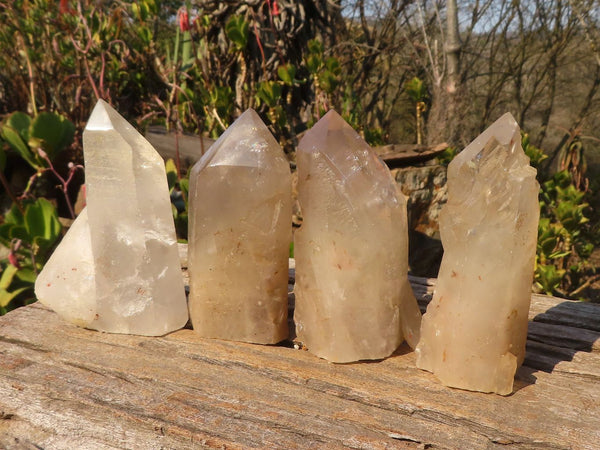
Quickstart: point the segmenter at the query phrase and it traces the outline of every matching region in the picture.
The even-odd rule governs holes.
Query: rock
[[[84,132],[83,139],[86,170],[87,206],[77,218],[37,278],[35,288],[37,298],[67,320],[80,326],[107,332],[146,335],[162,335],[183,327],[188,318],[184,287],[180,267],[164,163],[148,142],[108,104],[100,100],[94,109]]]
[[[514,373],[524,358],[539,217],[538,184],[535,178],[536,174],[522,148],[519,127],[510,114],[505,114],[477,138],[450,163],[448,170],[448,201],[441,214],[440,221],[441,236],[445,251],[434,296],[423,318],[420,341],[416,350],[418,367],[433,372],[446,386],[505,395],[512,393]]]
[[[276,343],[288,337],[287,316],[288,259],[291,240],[291,177],[289,164],[281,148],[254,110],[247,110],[226,131],[192,169],[190,179],[189,267],[190,277],[190,313],[194,329],[200,336],[266,344]]]
[[[302,225],[295,233],[296,282],[295,289],[296,306],[295,315],[297,337],[310,351],[320,357],[339,363],[388,357],[406,339],[411,346],[417,345],[420,320],[420,313],[407,278],[408,239],[407,234],[406,202],[387,168],[368,145],[336,112],[330,111],[304,136],[297,151],[298,189],[303,218]]]
[[[427,277],[437,277],[442,256],[443,250],[439,236],[439,214],[447,199],[446,174],[446,167],[439,165],[428,165],[428,166],[393,169],[391,171],[403,194],[407,196],[407,202],[409,233],[409,265],[412,275]]]

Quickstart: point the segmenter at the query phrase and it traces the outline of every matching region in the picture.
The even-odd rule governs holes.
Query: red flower
[[[189,15],[188,14],[187,9],[184,8],[179,11],[179,25],[180,29],[182,32],[189,31],[190,29]]]
[[[12,251],[11,251],[8,256],[9,263],[18,269],[21,269],[21,267],[19,263],[15,253]]]
[[[75,10],[70,7],[68,3],[69,3],[68,0],[60,0],[59,8],[59,12],[61,15],[68,14],[75,14]]]
[[[274,16],[278,16],[280,13],[277,2],[277,0],[273,0],[272,3],[272,9],[271,14]]]

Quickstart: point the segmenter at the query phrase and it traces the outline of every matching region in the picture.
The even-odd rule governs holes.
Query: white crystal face
[[[52,308],[66,320],[80,326],[85,327],[94,320],[97,309],[95,287],[94,263],[91,248],[91,240],[87,212],[87,208],[84,208],[69,229],[68,238],[66,236],[53,253],[42,271],[37,277],[35,285],[35,292],[40,302]]]
[[[71,320],[65,311],[77,303],[76,309],[90,310],[95,305],[93,313],[75,321],[79,325],[102,331],[147,335],[161,335],[184,326],[188,318],[184,287],[180,267],[166,176],[162,160],[152,147],[131,125],[106,103],[100,100],[93,111],[83,135],[84,153],[86,169],[87,205],[85,217],[77,220],[78,226],[67,233],[57,250],[61,258],[51,258],[41,274],[65,271],[64,267],[85,267],[85,280],[90,286],[75,291],[66,278],[63,282],[35,284],[44,291],[35,291],[41,301]]]
[[[417,350],[417,366],[433,372],[446,385],[465,389],[503,394],[511,394],[515,371],[524,359],[528,314],[533,276],[539,214],[538,194],[539,186],[535,178],[536,173],[522,149],[519,128],[511,115],[503,116],[454,159],[448,168],[448,202],[440,215],[440,232],[445,251],[434,296],[423,318],[420,341]]]
[[[237,119],[215,143],[191,171],[190,184],[189,261],[190,285],[190,313],[194,329],[201,336],[266,344],[277,343],[288,336],[287,316],[288,258],[291,239],[291,176],[288,162],[282,150],[260,118],[253,110],[248,110]]]
[[[299,200],[304,222],[295,235],[296,281],[296,302],[295,319],[298,337],[313,353],[334,362],[349,362],[364,359],[378,359],[389,356],[406,338],[413,347],[418,339],[420,313],[407,279],[408,249],[406,203],[388,169],[353,129],[335,111],[330,111],[307,133],[300,143],[297,154]]]

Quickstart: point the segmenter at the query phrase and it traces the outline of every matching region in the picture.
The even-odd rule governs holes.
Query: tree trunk
[[[458,21],[458,9],[456,0],[448,0],[446,8],[446,40],[444,49],[446,60],[446,74],[442,76],[438,83],[434,83],[431,109],[427,125],[427,140],[430,145],[446,141],[452,145],[457,143],[460,128],[458,103],[460,99],[458,93],[460,89],[459,82],[461,45]]]

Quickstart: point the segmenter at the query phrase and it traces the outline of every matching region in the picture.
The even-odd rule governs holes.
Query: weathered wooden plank
[[[397,167],[411,165],[428,161],[439,155],[448,148],[448,143],[443,143],[433,146],[429,146],[405,144],[395,144],[377,147],[373,149],[386,164],[391,167]]]
[[[394,356],[379,362],[333,365],[302,351],[280,346],[262,346],[198,338],[191,330],[182,330],[160,338],[105,334],[77,328],[62,322],[54,313],[38,305],[18,309],[0,320],[0,446],[35,446],[46,448],[161,448],[223,447],[304,448],[318,447],[387,448],[490,448],[509,445],[516,448],[594,448],[600,438],[600,391],[597,376],[597,342],[590,352],[569,350],[551,364],[553,373],[539,372],[525,366],[519,371],[514,395],[506,397],[454,390],[439,385],[434,376],[414,368],[414,354],[403,346]],[[550,355],[546,344],[535,344],[527,356]]]
[[[204,137],[187,134],[179,134],[178,136],[173,132],[168,132],[164,127],[158,126],[153,126],[146,132],[145,137],[164,159],[176,159],[176,153],[175,148],[178,147],[180,160],[182,167],[191,167],[211,146],[214,140]]]
[[[313,448],[492,448],[508,446],[515,448],[596,448],[600,437],[600,339],[591,319],[599,313],[600,305],[564,305],[561,299],[533,296],[526,362],[517,375],[514,394],[506,397],[450,389],[440,385],[432,375],[415,368],[414,355],[405,345],[386,360],[335,366],[294,347],[289,342],[281,346],[262,346],[198,338],[191,329],[156,338],[105,334],[73,327],[39,304],[19,309],[0,319],[0,448]],[[435,280],[410,277],[421,306],[424,310],[433,292]]]
[[[552,324],[563,325],[600,332],[600,308],[598,304],[560,299],[538,295],[533,295],[532,300],[532,306],[530,312],[530,316],[533,320]]]
[[[569,326],[542,322],[535,320],[529,322],[528,331],[528,338],[534,341],[559,347],[564,347],[570,349],[589,352],[600,352],[600,332]]]

